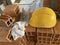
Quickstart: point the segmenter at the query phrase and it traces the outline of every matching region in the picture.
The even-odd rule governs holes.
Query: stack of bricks
[[[15,4],[11,4],[13,5],[9,5],[4,9],[3,14],[11,16],[13,18],[15,18],[15,22],[20,20],[20,14],[19,5]]]
[[[4,11],[0,17],[0,45],[26,45],[25,41],[23,37],[16,40],[13,40],[13,38],[11,34],[11,32],[12,26],[11,26],[15,20],[16,19],[17,20],[19,20],[20,15],[18,14],[20,14],[18,5],[14,4],[16,5],[10,5],[6,7]],[[17,18],[18,18],[19,19],[17,19]]]
[[[31,41],[29,42],[27,45],[31,44],[31,45],[60,45],[60,21],[58,20],[57,23],[55,27],[52,27],[52,28],[35,28],[35,27],[28,26],[28,27],[27,26],[25,31],[26,31],[25,37],[26,36],[26,39],[28,43],[28,41],[31,40],[31,37],[28,36],[32,36],[33,37],[33,36],[31,35],[32,33],[34,31],[35,34],[34,35],[35,35],[34,37],[36,37],[33,39],[32,40],[35,40],[35,41],[33,41],[34,42],[34,44],[32,44],[30,42],[33,42]],[[28,40],[29,37],[29,40]],[[29,32],[31,32],[29,33]],[[36,39],[37,38],[37,39]]]
[[[13,37],[11,35],[11,31],[12,27],[11,26],[7,27],[2,24],[1,26],[0,24],[0,45],[26,45],[25,40],[25,38],[24,37],[20,38],[16,39],[18,40],[13,40]]]
[[[12,39],[11,38],[10,32],[11,26],[15,20],[15,19],[10,16],[3,13],[0,17],[0,42],[11,42]]]
[[[13,37],[11,35],[11,31],[12,27],[11,26],[7,27],[2,24],[2,27],[0,24],[0,45],[26,45],[25,40],[25,38],[24,37],[20,38],[16,39],[18,40],[13,40]]]
[[[26,31],[25,36],[27,41],[27,45],[29,44],[32,45],[51,45],[53,43],[51,43],[53,39],[54,34],[53,36],[54,32],[53,28],[48,29],[42,28],[36,28],[29,26],[27,27],[26,28],[25,33]],[[31,42],[32,42],[32,43],[31,44]]]
[[[36,32],[35,34],[36,30],[36,29],[30,26],[28,26],[28,28],[27,26],[25,31],[26,33],[25,34],[27,42],[27,45],[34,45],[34,44],[36,40]]]
[[[25,31],[26,31],[25,37],[26,37],[27,42],[30,42],[26,45],[30,44],[33,45],[60,45],[60,21],[57,21],[57,23],[55,27],[51,28],[36,28],[29,26],[27,26]],[[34,42],[34,44],[30,43],[33,42]]]

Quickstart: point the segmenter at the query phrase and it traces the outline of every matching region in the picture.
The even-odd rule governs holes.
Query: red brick
[[[6,15],[1,15],[0,18],[0,25],[4,24],[3,25],[8,27],[16,20],[11,17]]]
[[[53,33],[53,28],[48,29],[44,28],[45,29],[41,28],[38,28],[37,31],[37,42],[40,43],[44,43],[48,44],[49,43],[50,44],[52,40],[53,35],[54,31]]]
[[[14,22],[20,21],[20,13],[15,16],[13,16],[11,17],[16,19],[15,20]]]
[[[25,32],[26,32],[25,36],[26,36],[27,41],[34,41],[32,42],[36,41],[36,29],[30,26],[27,26]]]
[[[14,16],[15,16],[20,12],[19,7],[19,5],[15,4],[11,4],[13,5],[9,5],[4,9],[3,13],[7,15]]]
[[[15,18],[15,22],[19,21],[20,19],[20,10],[18,5],[16,4],[12,4],[14,5],[8,5],[3,12],[3,14],[11,16],[13,18]]]

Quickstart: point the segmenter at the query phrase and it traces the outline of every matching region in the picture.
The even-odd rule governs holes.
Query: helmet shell
[[[56,16],[55,12],[51,9],[47,7],[44,7],[40,8],[33,12],[32,16],[29,22],[29,23],[32,27],[36,27],[45,28],[50,28],[55,26],[56,24]]]

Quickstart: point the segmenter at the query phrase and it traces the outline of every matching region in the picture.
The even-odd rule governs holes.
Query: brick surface
[[[3,14],[11,16],[13,18],[15,18],[15,22],[19,21],[20,19],[20,10],[18,5],[16,4],[12,4],[14,5],[8,5],[3,12]]]
[[[13,5],[9,5],[4,9],[3,13],[7,15],[14,16],[16,16],[20,11],[19,10],[19,6],[16,4],[11,4]]]
[[[27,41],[32,41],[32,42],[36,41],[36,29],[30,26],[27,26],[25,31],[26,33],[25,34]]]
[[[47,29],[40,28],[38,29],[37,30],[37,42],[41,44],[45,44],[43,43],[50,44],[51,43],[53,35],[54,31],[53,33],[53,28]]]
[[[15,20],[14,22],[20,21],[20,13],[15,16],[13,16],[11,17],[16,19]]]
[[[0,18],[0,25],[4,24],[3,25],[8,27],[16,20],[11,17],[6,15],[1,15]]]

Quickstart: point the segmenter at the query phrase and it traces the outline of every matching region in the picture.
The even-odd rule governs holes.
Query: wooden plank
[[[9,36],[11,27],[8,28],[4,26],[0,26],[0,42],[11,42],[11,40],[7,37]],[[2,23],[2,25],[3,25],[3,24]]]
[[[21,42],[22,39],[20,37],[19,39],[11,41],[12,42],[0,42],[0,45],[23,45],[23,42]]]
[[[19,43],[19,45],[26,45],[26,41],[24,36],[21,38],[19,38],[15,41]]]

